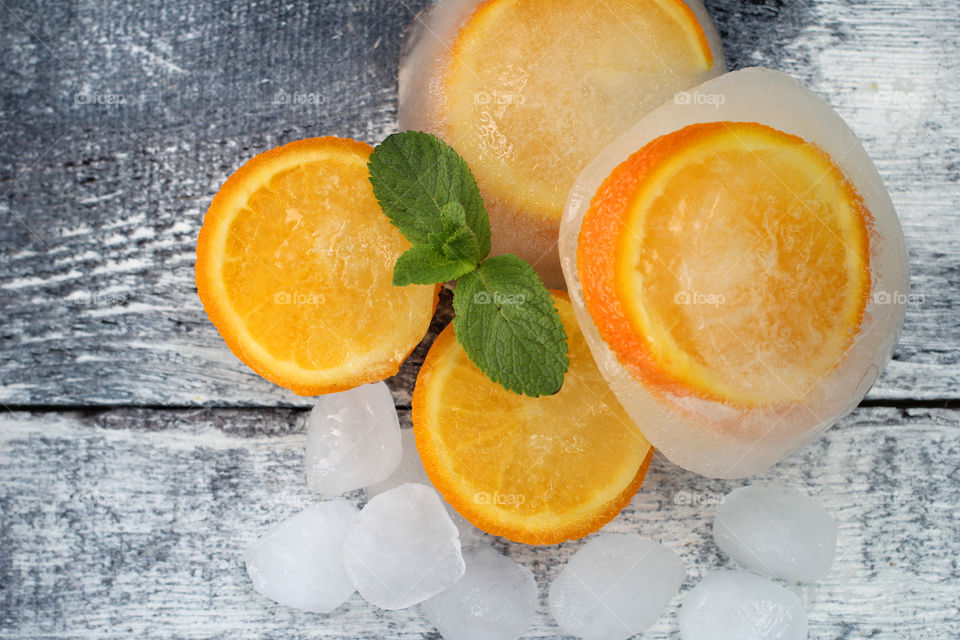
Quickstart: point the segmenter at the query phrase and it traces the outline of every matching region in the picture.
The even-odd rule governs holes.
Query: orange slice
[[[381,211],[367,179],[367,160],[373,148],[364,143],[332,137],[300,140],[256,156],[232,175],[215,195],[198,238],[196,272],[197,290],[207,313],[234,354],[263,377],[300,395],[311,395],[343,390],[390,376],[425,334],[436,306],[437,286],[392,286],[392,270],[397,257],[410,246]]]
[[[559,221],[568,192],[580,170],[616,136],[677,91],[697,85],[714,63],[710,47],[695,14],[680,0],[486,0],[456,35],[443,81],[442,118],[445,125],[444,138],[467,160],[488,200],[506,202],[543,220]]]
[[[506,391],[475,367],[455,338],[452,325],[448,325],[433,344],[418,377],[413,397],[413,422],[417,448],[431,482],[460,514],[482,530],[527,544],[552,544],[588,535],[616,516],[634,495],[642,482],[653,455],[652,447],[622,409],[601,376],[576,323],[571,303],[564,292],[552,292],[567,333],[570,363],[561,391],[555,395],[533,398]]]
[[[740,407],[796,403],[845,356],[860,325],[870,287],[868,212],[857,192],[825,152],[799,138],[757,123],[718,122],[692,125],[654,140],[615,169],[597,191],[584,218],[578,242],[578,268],[587,307],[602,336],[632,374],[657,389],[709,398]]]

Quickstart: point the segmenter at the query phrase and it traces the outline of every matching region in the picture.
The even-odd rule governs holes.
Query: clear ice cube
[[[451,520],[438,493],[433,489],[421,484],[407,483],[373,497],[362,510],[356,522],[348,532],[344,546],[344,563],[355,587],[366,600],[384,609],[402,609],[426,600],[454,584],[463,576],[465,570],[458,530]]]
[[[329,613],[345,602],[355,590],[343,564],[343,542],[346,532],[358,518],[359,512],[355,506],[343,500],[332,500],[312,505],[295,515],[275,525],[262,537],[255,541],[245,550],[244,557],[247,571],[257,592],[283,605],[318,613]]]
[[[401,439],[399,421],[390,391],[382,381],[338,393],[321,396],[310,414],[307,427],[306,462],[307,483],[311,490],[324,495],[336,495],[383,481],[393,473],[401,459]]]
[[[452,586],[422,603],[421,607],[426,617],[437,629],[445,640],[515,640],[530,627],[537,604],[537,588],[533,575],[528,569],[490,548],[468,550],[463,553],[466,569],[464,576]]]
[[[623,640],[646,629],[656,621],[673,597],[678,593],[686,573],[682,562],[675,553],[651,539],[621,534],[602,534],[590,540],[578,550],[552,583],[549,593],[550,608],[561,629],[586,640]]]

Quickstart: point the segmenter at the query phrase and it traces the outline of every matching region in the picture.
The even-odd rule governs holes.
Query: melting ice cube
[[[551,585],[549,595],[550,609],[562,630],[589,640],[622,640],[642,631],[654,623],[670,601],[678,592],[685,576],[685,570],[679,556],[662,545],[648,538],[617,534],[604,534],[593,538],[577,551]]]
[[[749,487],[739,488],[728,495],[718,509],[713,526],[713,534],[718,547],[738,563],[760,574],[800,582],[812,582],[821,577],[832,564],[837,536],[837,525],[828,512],[810,497],[784,488]]]
[[[466,550],[463,555],[466,566],[465,575],[452,586],[422,603],[423,613],[446,640],[515,640],[528,629],[533,619],[537,603],[537,587],[532,573],[521,565],[489,548]]]
[[[295,515],[277,524],[247,548],[244,555],[247,571],[257,592],[283,605],[320,613],[328,613],[344,603],[354,591],[354,587],[344,567],[342,550],[345,533],[355,522],[359,514],[358,509],[347,501],[333,500],[312,505]]]
[[[307,429],[306,468],[308,486],[314,491],[326,495],[336,495],[383,481],[391,475],[401,461],[401,445],[399,421],[390,391],[382,381],[375,384],[363,385],[344,392],[321,396],[309,416]]]
[[[683,640],[806,640],[808,631],[806,616],[799,598],[783,587],[767,579],[748,572],[723,571],[709,574],[689,592],[679,614],[680,629]]]
[[[402,457],[400,464],[393,473],[386,480],[366,487],[365,491],[368,497],[372,497],[405,483],[418,483],[432,486],[423,465],[415,443],[414,433],[412,429],[401,429]],[[460,515],[444,499],[444,505],[460,533],[461,546],[465,549],[481,545],[488,539],[487,535]]]
[[[458,531],[449,516],[438,493],[426,485],[408,483],[373,497],[362,510],[356,522],[348,532],[344,546],[344,563],[355,587],[366,600],[384,609],[402,609],[421,602],[451,586],[461,578],[465,571]]]
[[[369,498],[406,483],[418,483],[427,485],[431,484],[416,448],[413,429],[401,429],[401,461],[391,475],[382,481],[368,485],[364,490]]]

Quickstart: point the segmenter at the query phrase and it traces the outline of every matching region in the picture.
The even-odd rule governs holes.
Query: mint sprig
[[[369,161],[370,183],[383,211],[413,246],[398,258],[393,275],[394,285],[442,283],[457,278],[453,301],[455,335],[472,362],[486,375],[509,390],[531,396],[550,395],[559,391],[569,364],[565,331],[549,292],[531,266],[513,254],[487,258],[490,251],[490,222],[475,181],[465,161],[449,146],[431,134],[419,132],[393,134],[376,147]]]
[[[400,256],[395,264],[393,276],[393,286],[404,286],[410,284],[433,284],[450,280],[456,279],[476,269],[478,263],[452,259],[440,252],[434,247],[428,244],[415,245]]]
[[[514,392],[535,396],[553,394],[560,390],[568,364],[566,333],[549,292],[531,266],[515,255],[509,254],[489,258],[458,280],[453,299],[454,316],[453,323],[456,337],[472,361],[494,381]]]
[[[466,228],[477,240],[477,263],[490,252],[490,225],[477,185],[465,161],[450,147],[434,136],[420,132],[405,132],[390,136],[377,146],[369,161],[370,179],[374,193],[386,215],[407,239],[414,245],[428,243],[430,234],[437,234],[446,239],[450,234],[450,229]],[[442,214],[443,206],[456,202],[464,209],[461,218],[458,210],[448,209],[446,215]]]

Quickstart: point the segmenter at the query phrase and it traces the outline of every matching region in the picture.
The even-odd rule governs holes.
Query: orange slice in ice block
[[[583,220],[578,245],[578,267],[586,305],[603,338],[633,375],[653,388],[685,395],[694,394],[742,407],[796,402],[843,358],[861,324],[870,286],[868,213],[860,197],[828,155],[802,139],[756,123],[718,122],[692,125],[656,139],[618,166],[598,189]]]
[[[474,173],[486,200],[501,203],[542,223],[552,223],[554,235],[569,190],[581,169],[617,135],[675,92],[699,83],[714,63],[710,47],[695,14],[680,0],[489,0],[480,6],[461,29],[452,47],[443,82],[442,117],[445,127],[442,137],[463,156]]]

